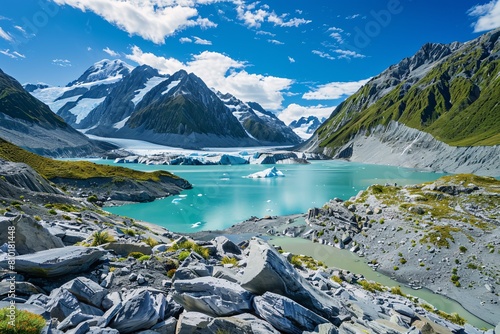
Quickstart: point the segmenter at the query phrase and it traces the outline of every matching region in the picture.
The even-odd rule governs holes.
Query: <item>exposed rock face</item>
[[[134,295],[124,302],[122,306],[117,313],[114,319],[110,324],[110,327],[117,329],[121,333],[131,333],[143,329],[149,328],[156,324],[162,316],[159,311],[165,307],[165,299],[162,300],[163,304],[157,301],[155,297],[147,290],[134,291]]]
[[[16,250],[20,255],[27,254],[50,249],[64,247],[64,245],[61,239],[53,235],[44,227],[41,224],[31,217],[26,215],[21,215],[9,221],[3,222],[0,226],[0,245],[8,241],[8,226],[14,226],[16,230],[15,236],[16,246]]]
[[[175,290],[174,299],[182,305],[187,310],[201,312],[214,316],[228,316],[248,312],[252,310],[252,294],[247,291],[235,283],[224,280],[211,277],[201,277],[190,280],[177,280],[172,284]]]
[[[450,146],[434,138],[429,134],[409,127],[397,122],[392,121],[385,127],[380,125],[370,130],[370,134],[360,133],[336,151],[325,151],[326,154],[333,154],[335,158],[343,158],[351,161],[378,164],[385,164],[453,173],[472,173],[480,175],[496,176],[500,174],[500,145],[492,146],[482,146],[462,147]]]
[[[314,330],[318,324],[328,323],[328,320],[318,315],[290,299],[270,292],[266,292],[261,296],[254,297],[254,306],[257,314],[270,323],[277,329],[287,333],[300,334],[306,330]]]
[[[105,288],[87,278],[83,277],[78,277],[63,285],[62,287],[70,292],[78,299],[94,306],[100,308],[102,301],[108,292]]]
[[[335,316],[339,314],[341,307],[335,300],[313,288],[305,279],[296,272],[289,262],[284,259],[280,254],[266,243],[258,239],[251,239],[249,247],[248,264],[241,281],[241,286],[246,289],[256,294],[263,294],[267,292],[271,292],[285,296],[293,300],[307,308],[330,320],[335,320]]]
[[[85,271],[97,261],[105,252],[97,248],[74,246],[68,246],[70,247],[58,248],[37,252],[32,254],[22,255],[16,258],[16,270],[20,273],[29,273],[30,275],[42,277],[52,277],[82,272]],[[0,267],[7,268],[7,261],[5,260],[0,262]]]

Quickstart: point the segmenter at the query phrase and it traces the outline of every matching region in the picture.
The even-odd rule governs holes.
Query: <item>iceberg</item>
[[[247,176],[245,177],[248,178],[263,178],[280,177],[284,177],[285,175],[275,167],[272,167],[259,172],[254,173]]]

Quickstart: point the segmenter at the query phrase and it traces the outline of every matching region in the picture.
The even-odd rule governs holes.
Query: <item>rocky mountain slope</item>
[[[0,70],[0,137],[39,154],[59,157],[94,156],[104,151],[105,146],[91,141],[68,125],[63,119],[52,112],[49,107],[32,96],[14,79]]]
[[[29,312],[32,325],[37,318],[39,328],[52,333],[208,333],[212,334],[231,333],[303,333],[463,333],[472,334],[484,332],[468,324],[456,314],[446,314],[417,298],[403,294],[397,286],[390,288],[365,280],[363,276],[328,267],[310,257],[285,253],[256,238],[236,244],[224,236],[202,241],[173,233],[160,227],[105,213],[90,200],[75,193],[71,195],[47,183],[24,188],[21,180],[41,178],[32,170],[14,163],[0,161],[1,189],[13,188],[14,199],[7,193],[0,193],[0,243],[7,242],[10,229],[16,230],[16,264],[11,268],[8,260],[10,248],[0,245],[0,310],[10,306],[13,299],[18,311]],[[15,276],[15,297],[10,293],[11,276]],[[487,333],[500,333],[499,325]],[[3,326],[8,320],[0,317],[0,322]],[[24,192],[20,199],[15,191]]]
[[[443,143],[452,147],[474,147],[468,151],[473,162],[482,157],[479,152],[486,151],[493,152],[500,142],[498,115],[499,111],[498,98],[500,91],[500,44],[499,40],[500,30],[497,29],[467,43],[437,44],[425,44],[415,55],[392,66],[369,82],[340,105],[326,122],[317,131],[304,148],[334,157],[354,158],[358,161],[373,162],[370,158],[359,157],[355,152],[364,137],[375,143],[370,148],[375,151],[378,144],[388,141],[395,142],[411,130],[418,130],[410,141],[402,141],[400,145],[394,144],[389,156],[384,155],[387,164],[399,164],[395,160],[397,156],[410,154],[409,145],[433,147]],[[425,160],[424,167],[433,167],[436,161],[433,157],[445,158],[438,152],[419,150],[420,156],[408,157],[409,164],[418,167],[422,167],[417,161],[422,158]],[[422,142],[419,134],[430,134],[433,138]],[[442,152],[448,155],[448,160],[452,163],[456,153]],[[442,169],[454,171],[454,167],[443,164]],[[491,167],[486,160],[486,168]],[[394,128],[399,130],[394,134]]]
[[[265,111],[258,103],[246,103],[229,94],[223,94],[218,91],[217,96],[223,101],[227,108],[231,110],[233,114],[242,125],[249,136],[264,144],[277,145],[294,145],[300,143],[301,139],[293,132],[291,128],[287,126],[272,113]]]

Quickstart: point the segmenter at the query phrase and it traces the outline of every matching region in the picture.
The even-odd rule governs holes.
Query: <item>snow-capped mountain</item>
[[[48,105],[52,111],[64,118],[66,122],[79,129],[79,124],[85,119],[92,110],[102,103],[110,92],[112,88],[126,76],[128,76],[133,68],[132,66],[120,60],[109,60],[105,59],[96,63],[87,70],[76,80],[70,83],[65,87],[52,87],[25,85],[25,88],[34,89],[30,93],[37,98]]]
[[[290,129],[291,127],[295,133],[303,139],[309,139],[314,132],[326,119],[324,117],[320,120],[315,116],[311,116],[305,117],[301,117],[300,119],[292,121],[289,125]]]
[[[103,102],[89,112],[89,114],[80,122],[79,127],[85,129],[92,128],[94,133],[104,136],[109,133],[121,128],[134,111],[137,105],[149,91],[160,83],[169,77],[166,75],[160,75],[157,70],[146,65],[142,65],[132,70],[130,74],[126,76],[114,86],[111,93],[106,96]]]
[[[226,106],[239,121],[249,136],[263,143],[277,144],[282,145],[292,145],[300,143],[301,139],[288,127],[272,113],[265,110],[257,103],[253,102],[246,103],[238,99],[229,93],[224,94],[217,92],[218,96]]]
[[[76,128],[85,130],[89,134],[106,137],[137,138],[172,146],[194,147],[221,146],[292,145],[302,141],[298,136],[272,113],[265,110],[256,103],[245,103],[228,94],[216,93],[207,87],[203,81],[194,74],[189,74],[182,70],[170,76],[159,74],[157,70],[145,65],[134,68],[119,60],[103,60],[91,66],[81,77],[64,87],[48,87],[42,84],[34,85],[26,85],[34,96],[46,103],[52,110]]]

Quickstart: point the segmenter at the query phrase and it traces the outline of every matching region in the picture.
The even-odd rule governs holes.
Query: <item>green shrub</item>
[[[337,283],[340,284],[342,284],[343,280],[338,276],[335,275],[331,277],[331,281],[332,280]]]
[[[87,200],[87,201],[91,203],[95,203],[99,200],[98,199],[96,195],[92,195],[88,197]]]
[[[109,234],[107,231],[97,231],[92,234],[93,240],[91,244],[91,246],[97,246],[111,242],[115,241],[114,237],[110,235]]]
[[[167,271],[167,276],[170,278],[172,278],[174,275],[177,269],[175,268],[173,268]]]
[[[302,262],[299,256],[297,255],[293,255],[290,260],[289,262],[295,267],[302,267]]]
[[[404,258],[400,258],[399,261],[402,265],[403,264],[407,263],[407,260]]]
[[[141,262],[143,261],[147,261],[150,260],[151,256],[149,255],[144,255],[140,257],[137,259],[137,260]]]
[[[390,291],[392,294],[399,295],[405,297],[406,295],[404,294],[399,286],[395,287],[391,287],[390,289]]]
[[[144,256],[144,255],[146,255],[141,252],[132,252],[128,254],[128,257],[132,257],[136,259],[138,259]]]
[[[460,246],[459,248],[460,252],[464,253],[467,252],[467,248],[464,246]]]
[[[385,291],[386,289],[384,286],[377,282],[370,281],[364,280],[362,280],[358,282],[363,288],[364,289],[371,292],[380,291]]]
[[[15,309],[14,311],[15,319],[15,326],[11,326],[9,323],[10,320],[9,315],[11,314],[11,310],[7,308],[2,308],[4,309],[0,309],[0,333],[5,334],[39,334],[43,328],[46,324],[45,319],[41,316],[27,311]]]
[[[155,239],[151,237],[149,237],[142,240],[142,241],[151,247],[156,247],[154,246],[158,245],[158,241]]]
[[[226,256],[222,258],[221,263],[224,264],[231,264],[235,266],[239,265],[238,264],[238,260],[235,258]]]
[[[478,266],[476,264],[472,263],[468,263],[467,267],[470,269],[473,269],[474,270],[478,268]]]
[[[168,251],[187,250],[191,250],[202,256],[203,258],[208,259],[210,254],[209,249],[199,245],[192,241],[184,241],[186,242],[178,243],[174,243],[168,250]]]
[[[129,236],[133,237],[137,234],[136,233],[133,229],[129,229],[127,228],[125,229],[121,229],[121,230],[125,235],[129,235]]]
[[[182,262],[183,261],[189,256],[191,252],[188,250],[184,250],[180,252],[178,256],[178,260]]]
[[[53,215],[57,215],[57,211],[53,209],[50,209],[48,212],[48,213]]]
[[[398,266],[394,266],[393,269],[395,271],[399,270],[399,267]]]

